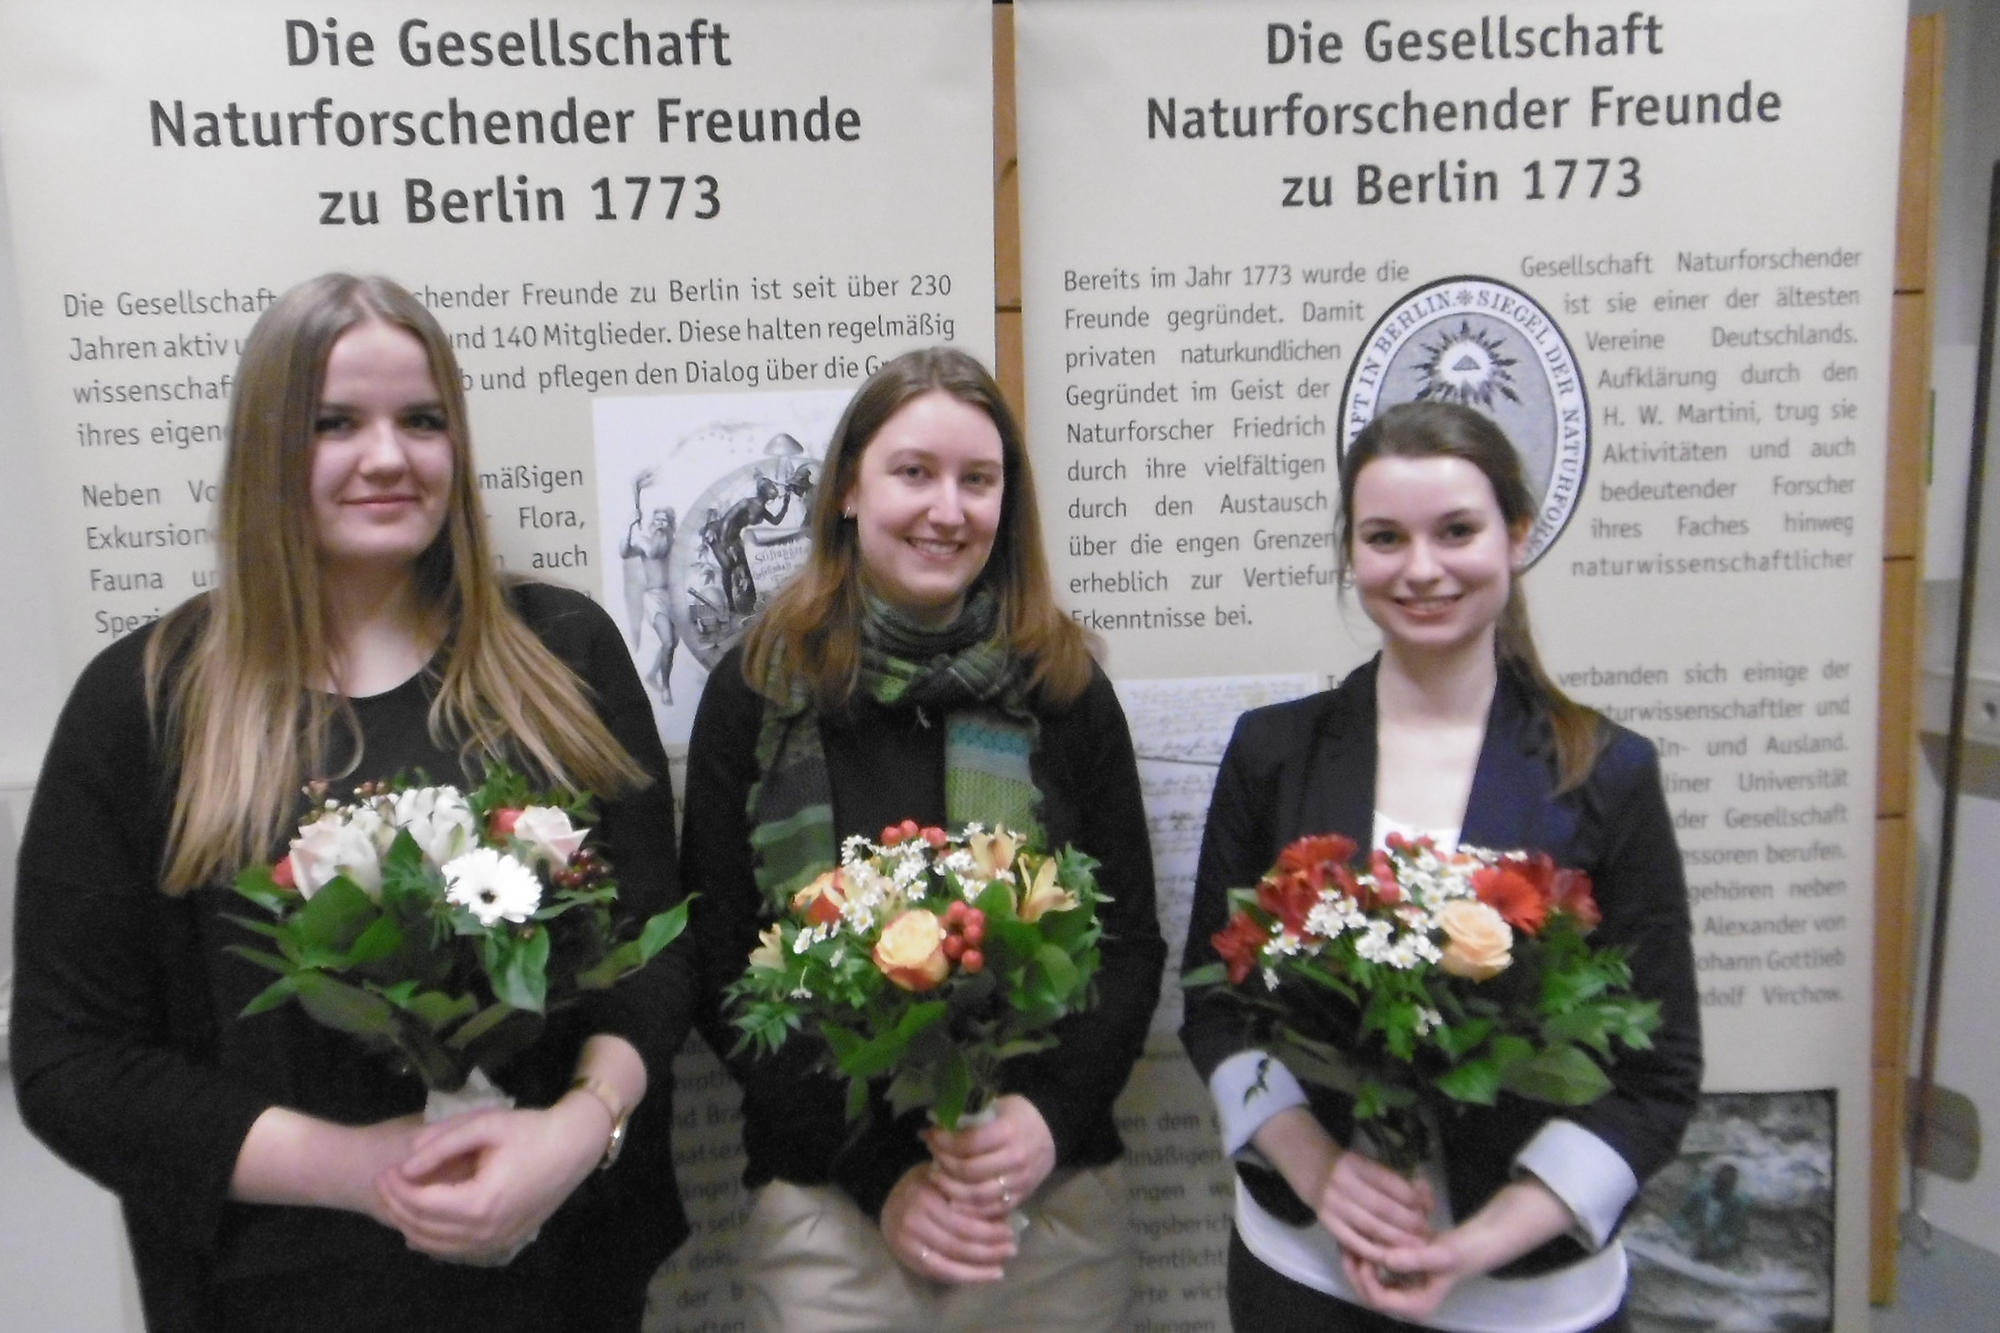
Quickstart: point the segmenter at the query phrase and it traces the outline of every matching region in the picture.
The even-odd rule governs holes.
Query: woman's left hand
[[[1477,1272],[1457,1244],[1456,1232],[1447,1232],[1425,1245],[1392,1248],[1378,1265],[1342,1251],[1342,1267],[1350,1286],[1369,1307],[1405,1322],[1418,1322],[1433,1314],[1460,1280]],[[1385,1281],[1385,1271],[1394,1277]]]
[[[377,1185],[391,1219],[412,1248],[439,1258],[470,1263],[503,1264],[536,1236],[542,1224],[593,1170],[603,1155],[609,1127],[607,1111],[595,1097],[573,1095],[541,1110],[485,1110],[455,1117],[427,1128],[417,1138],[409,1158],[379,1175]]]
[[[987,1124],[950,1131],[934,1127],[923,1132],[935,1166],[932,1179],[954,1204],[976,1215],[1001,1218],[1032,1195],[1055,1167],[1056,1150],[1052,1135],[1042,1115],[1029,1100],[1015,1093],[996,1098],[994,1119]]]
[[[1525,1174],[1498,1191],[1487,1204],[1462,1223],[1425,1242],[1391,1245],[1376,1263],[1342,1254],[1343,1270],[1356,1293],[1372,1308],[1407,1322],[1420,1322],[1437,1310],[1460,1280],[1496,1269],[1574,1227],[1575,1219],[1565,1204],[1534,1176]],[[1395,1277],[1385,1282],[1384,1271]]]

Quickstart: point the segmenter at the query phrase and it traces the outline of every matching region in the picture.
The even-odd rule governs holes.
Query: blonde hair
[[[1344,575],[1349,561],[1355,484],[1362,467],[1380,457],[1455,457],[1475,465],[1491,484],[1504,524],[1510,533],[1525,532],[1534,522],[1535,508],[1515,447],[1497,424],[1469,407],[1447,402],[1415,401],[1387,407],[1356,435],[1341,462],[1337,562]],[[1496,657],[1523,678],[1542,704],[1551,726],[1557,764],[1557,795],[1573,789],[1587,778],[1608,737],[1601,714],[1567,697],[1543,667],[1532,636],[1521,575],[1517,569],[1510,579],[1507,600],[1495,628]]]
[[[907,352],[883,365],[859,387],[834,430],[808,522],[813,542],[807,562],[766,607],[745,637],[744,676],[753,687],[765,690],[773,660],[781,660],[792,679],[803,681],[821,708],[834,709],[850,700],[859,680],[861,610],[859,533],[840,511],[858,476],[862,454],[890,417],[921,395],[940,390],[991,418],[1002,444],[1002,511],[992,550],[977,580],[995,589],[1011,653],[1028,664],[1028,684],[1042,701],[1061,707],[1080,697],[1092,677],[1089,635],[1056,605],[1042,543],[1032,472],[1021,431],[997,384],[975,357],[948,345]]]
[[[588,688],[515,614],[493,559],[475,481],[460,372],[446,334],[417,298],[386,278],[328,274],[293,287],[264,312],[250,333],[237,372],[217,518],[218,582],[212,591],[169,612],[146,645],[144,680],[155,731],[177,778],[162,874],[163,890],[176,895],[266,857],[289,822],[305,777],[324,773],[333,719],[354,720],[348,701],[315,688],[338,666],[327,623],[309,492],[315,421],[329,352],[348,329],[377,320],[408,332],[423,343],[452,447],[452,477],[444,526],[415,564],[419,595],[448,627],[428,729],[438,745],[456,742],[465,755],[532,763],[550,781],[579,784],[609,796],[651,781],[603,724],[587,699]]]

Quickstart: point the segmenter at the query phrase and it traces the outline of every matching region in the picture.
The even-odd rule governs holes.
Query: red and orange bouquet
[[[1585,938],[1601,919],[1589,879],[1579,871],[1559,868],[1545,855],[1464,847],[1441,853],[1429,839],[1396,838],[1357,862],[1355,843],[1339,835],[1314,835],[1293,841],[1255,887],[1230,890],[1233,914],[1211,940],[1221,961],[1186,974],[1185,986],[1217,986],[1251,1013],[1263,1047],[1302,1081],[1332,1088],[1355,1098],[1355,1114],[1389,1166],[1412,1171],[1430,1155],[1428,1121],[1453,1104],[1493,1105],[1503,1092],[1560,1107],[1586,1105],[1607,1093],[1617,1048],[1646,1049],[1659,1022],[1657,1003],[1632,995],[1630,970],[1622,949],[1593,949]]]
[[[869,1082],[887,1077],[887,1097],[897,1114],[922,1106],[946,1129],[983,1110],[999,1093],[999,1071],[1006,1060],[1055,1046],[1054,1024],[1090,1003],[1100,935],[1094,860],[1072,848],[1048,854],[1006,829],[969,824],[958,834],[908,821],[885,829],[877,842],[852,837],[843,845],[841,862],[795,894],[783,916],[764,931],[743,975],[729,990],[741,1048],[773,1053],[804,1028],[825,1042],[825,1066],[847,1078],[850,1119],[866,1109]]]

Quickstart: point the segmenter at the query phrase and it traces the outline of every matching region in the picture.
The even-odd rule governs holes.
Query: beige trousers
[[[1003,1280],[962,1286],[939,1283],[908,1271],[895,1257],[875,1224],[838,1187],[771,1182],[759,1191],[741,1235],[739,1260],[751,1327],[759,1333],[975,1333],[979,1331],[1074,1330],[1078,1333],[1116,1333],[1124,1329],[1135,1270],[1123,1173],[1114,1165],[1054,1172],[1021,1209],[1029,1222]]]

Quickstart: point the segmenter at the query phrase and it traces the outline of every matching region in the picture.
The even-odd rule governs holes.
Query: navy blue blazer
[[[1613,1091],[1590,1106],[1560,1112],[1617,1150],[1642,1182],[1674,1156],[1698,1096],[1702,1070],[1697,991],[1684,875],[1652,743],[1607,721],[1605,748],[1582,785],[1557,797],[1552,734],[1537,695],[1522,678],[1502,667],[1459,839],[1468,846],[1539,851],[1590,875],[1603,918],[1592,943],[1627,947],[1637,993],[1660,1001],[1662,1022],[1649,1052],[1622,1052],[1612,1071]],[[1225,753],[1210,805],[1196,878],[1184,970],[1217,961],[1210,938],[1228,919],[1227,889],[1253,885],[1294,837],[1339,832],[1366,848],[1372,839],[1377,758],[1376,662],[1370,661],[1332,690],[1242,715]],[[1508,1181],[1514,1156],[1557,1110],[1504,1094],[1496,1106],[1447,1115],[1439,1133],[1454,1217],[1467,1218]],[[1238,1007],[1210,990],[1188,996],[1181,1037],[1204,1081],[1225,1058],[1257,1044]],[[1274,1172],[1244,1166],[1245,1181],[1268,1211],[1301,1226],[1313,1216]],[[1351,1102],[1339,1093],[1308,1087],[1310,1106],[1338,1143],[1352,1137]],[[1498,1271],[1500,1277],[1547,1270],[1582,1257],[1579,1243],[1564,1236]]]

